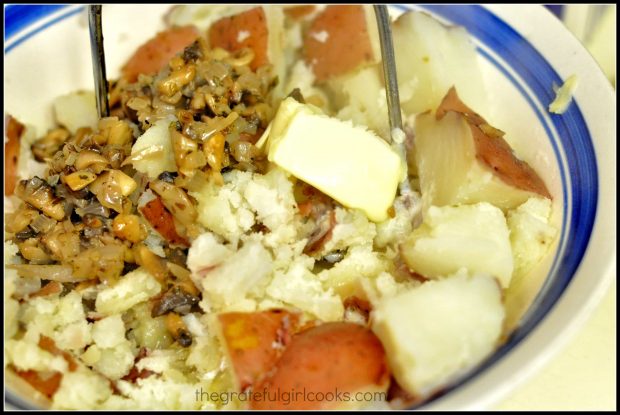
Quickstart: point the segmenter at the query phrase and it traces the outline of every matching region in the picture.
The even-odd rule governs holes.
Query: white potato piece
[[[486,275],[467,276],[463,271],[451,277],[438,281],[428,282],[416,288],[380,302],[371,314],[372,328],[384,345],[390,367],[398,383],[409,392],[421,397],[426,397],[474,367],[490,354],[497,345],[502,329],[504,310],[501,300],[501,291],[495,279]]]
[[[125,341],[125,327],[121,314],[117,314],[102,319],[95,322],[92,327],[92,336],[94,341],[99,347],[106,348],[112,348],[117,346]]]
[[[266,289],[266,293],[275,299],[282,301],[309,313],[323,321],[337,321],[341,320],[344,314],[344,308],[341,299],[335,294],[331,288],[324,289],[319,278],[314,274],[305,266],[304,261],[295,261],[286,272],[276,272],[270,284]]]
[[[169,126],[173,119],[167,118],[158,121],[137,139],[131,150],[131,156],[136,159],[131,163],[136,170],[145,174],[152,179],[156,178],[165,171],[176,172],[177,168],[175,161],[173,148],[169,130]]]
[[[487,136],[479,127],[470,123],[464,114],[449,109],[440,120],[431,114],[422,114],[417,117],[415,125],[415,158],[419,176],[423,203],[425,209],[432,205],[440,206],[466,203],[488,202],[504,210],[512,209],[523,203],[529,198],[539,194],[549,197],[545,184],[531,167],[517,158],[501,136]],[[481,128],[492,129],[487,123]]]
[[[128,374],[134,363],[135,356],[132,352],[131,342],[126,340],[112,348],[99,348],[99,359],[94,363],[93,367],[100,373],[112,380],[117,380]]]
[[[536,197],[530,199],[526,202],[508,213],[507,221],[510,231],[510,238],[514,257],[515,267],[515,278],[525,275],[537,264],[539,263],[549,250],[557,232],[555,228],[549,224],[551,212],[551,200],[543,198]]]
[[[373,65],[347,75],[330,80],[327,84],[328,90],[334,98],[338,110],[336,117],[343,120],[352,120],[354,124],[366,126],[384,138],[389,138],[390,132],[386,98],[380,65]]]
[[[507,221],[510,231],[510,236],[515,266],[513,277],[504,297],[507,313],[505,325],[506,330],[511,330],[518,326],[520,319],[527,311],[543,284],[553,259],[549,254],[557,244],[558,229],[551,222],[551,201],[544,198],[536,197],[529,200],[517,208],[508,212]]]
[[[95,408],[99,404],[106,400],[112,393],[108,379],[100,375],[84,369],[80,369],[77,371],[64,374],[59,388],[53,398],[53,409],[74,409]]]
[[[210,255],[211,259],[208,263],[194,259],[200,251],[192,252],[194,245],[190,250],[188,261],[192,274],[192,278],[197,287],[203,292],[203,306],[213,310],[228,311],[252,311],[255,307],[254,302],[246,297],[251,293],[260,292],[268,282],[266,278],[271,274],[273,266],[271,254],[256,239],[250,239],[236,252],[227,249],[211,240],[206,240],[195,248],[214,246],[217,254],[209,255],[205,250],[205,256]]]
[[[464,205],[456,207],[430,207],[426,213],[423,224],[402,244],[401,251],[404,259],[410,269],[428,278],[437,278],[452,274],[461,268],[465,268],[471,273],[487,273],[498,278],[503,288],[508,288],[513,270],[513,260],[507,223],[501,210],[487,203],[480,203],[475,205]]]
[[[465,29],[461,27],[447,27],[425,13],[419,12],[407,12],[399,17],[393,24],[393,37],[402,109],[406,113],[419,113],[436,108],[451,86],[456,86],[463,99],[483,114],[488,113],[487,96],[475,49]]]
[[[79,91],[64,95],[55,99],[53,104],[56,120],[73,134],[81,127],[89,127],[95,130],[99,120],[99,116],[97,111],[95,94],[91,91]]]
[[[97,312],[107,315],[121,313],[131,308],[138,303],[145,301],[158,294],[161,290],[161,286],[154,277],[142,268],[138,268],[122,277],[117,284],[109,288],[104,289],[98,293],[95,304]]]

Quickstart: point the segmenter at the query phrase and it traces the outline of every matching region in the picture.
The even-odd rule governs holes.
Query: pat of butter
[[[312,185],[347,207],[361,209],[371,221],[379,222],[388,219],[388,210],[394,200],[398,185],[404,173],[403,165],[399,156],[389,145],[379,137],[367,130],[325,115],[317,107],[299,103],[292,98],[288,98],[282,102],[274,119],[257,144],[261,148],[265,147],[269,160],[296,177]]]

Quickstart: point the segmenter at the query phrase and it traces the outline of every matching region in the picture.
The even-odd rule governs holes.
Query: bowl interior
[[[441,399],[454,389],[498,361],[528,335],[554,305],[570,282],[584,254],[593,226],[598,201],[598,177],[596,160],[591,137],[577,102],[573,102],[562,117],[548,114],[547,106],[555,97],[553,86],[562,84],[563,80],[540,52],[509,24],[483,6],[414,6],[430,13],[445,23],[462,25],[469,31],[477,48],[485,82],[491,110],[483,116],[506,133],[506,138],[521,157],[529,162],[544,178],[554,198],[552,223],[560,231],[550,254],[532,273],[531,277],[507,297],[509,315],[507,325],[515,329],[508,341],[483,364],[464,379],[449,387],[436,399]],[[36,127],[38,135],[42,135],[53,119],[50,103],[57,96],[79,89],[92,89],[92,72],[86,11],[84,6],[29,6],[11,6],[6,10],[5,73],[5,111]],[[164,27],[162,18],[169,5],[107,5],[104,10],[104,30],[108,74],[111,79],[118,76],[121,65],[142,42]],[[397,14],[413,6],[394,6],[390,12]]]

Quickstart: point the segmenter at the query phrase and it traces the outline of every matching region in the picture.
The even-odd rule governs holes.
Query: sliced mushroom
[[[16,191],[16,195],[51,218],[58,220],[62,220],[65,216],[65,207],[63,201],[55,196],[52,188],[47,183],[47,182],[36,176],[28,180],[23,180],[19,182]]]
[[[152,309],[151,316],[156,317],[163,315],[171,311],[182,315],[187,314],[194,305],[198,304],[199,298],[191,294],[186,292],[179,287],[175,286],[165,293],[162,297],[157,300]]]

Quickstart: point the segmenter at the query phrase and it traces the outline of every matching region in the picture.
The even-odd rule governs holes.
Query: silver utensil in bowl
[[[399,185],[400,194],[404,195],[410,192],[410,187],[406,170],[407,166],[406,159],[405,142],[405,135],[402,128],[402,122],[395,59],[389,15],[387,6],[383,5],[374,5],[374,9],[377,21],[381,49],[384,79],[386,88],[386,94],[391,135],[391,143],[393,147],[401,157],[405,170],[404,179]]]
[[[108,95],[108,87],[106,73],[102,26],[101,18],[102,18],[102,5],[88,5],[89,26],[91,46],[91,50],[97,107],[100,118],[106,117],[110,114]]]

